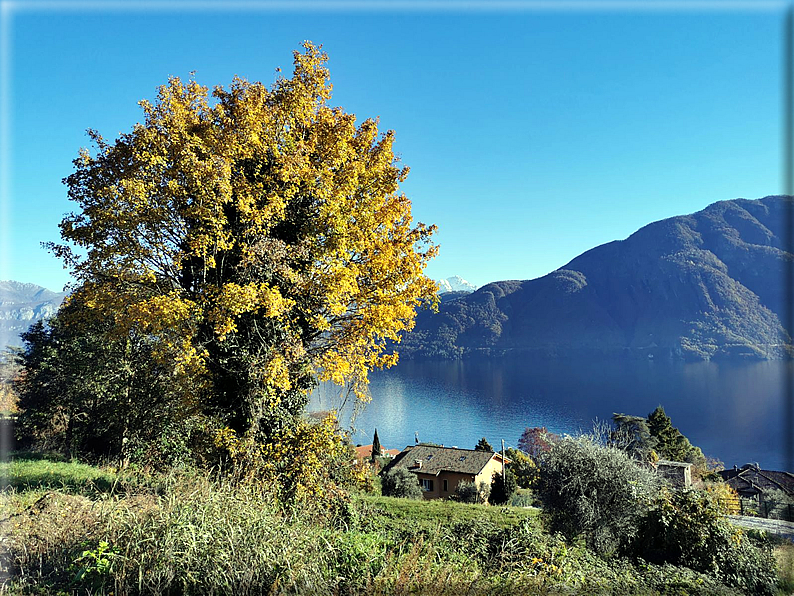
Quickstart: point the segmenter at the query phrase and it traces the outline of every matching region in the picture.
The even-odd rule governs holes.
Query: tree
[[[422,489],[415,474],[404,468],[395,468],[382,475],[381,488],[383,496],[388,496],[401,498],[418,499],[422,499]]]
[[[14,383],[20,373],[19,358],[22,351],[16,347],[11,347],[3,350],[0,354],[0,414],[7,415],[17,413],[17,397],[14,388]]]
[[[516,478],[510,469],[506,469],[504,476],[500,473],[494,474],[489,497],[489,502],[493,505],[501,505],[509,502],[517,488]]]
[[[661,405],[648,415],[648,428],[652,437],[656,440],[656,451],[661,457],[669,460],[692,463],[696,471],[700,475],[707,473],[707,461],[701,449],[692,445],[688,439],[674,426]]]
[[[617,448],[621,449],[634,458],[643,461],[649,461],[658,443],[657,439],[652,436],[648,426],[648,422],[645,418],[638,416],[633,416],[620,413],[613,413],[613,421],[616,428],[611,434],[610,443]]]
[[[372,462],[375,462],[377,457],[382,456],[382,450],[377,431],[377,428],[375,430],[372,447],[371,458],[370,458]]]
[[[655,474],[638,466],[634,460],[618,449],[598,445],[586,437],[562,439],[540,457],[540,472],[536,490],[550,516],[552,530],[561,532],[568,540],[584,534],[589,548],[602,554],[610,554],[628,547],[637,535],[642,518],[657,490],[658,479]]]
[[[474,451],[492,452],[494,451],[492,446],[490,445],[485,437],[482,437],[478,442],[474,449],[476,450]]]
[[[519,449],[534,459],[538,458],[541,454],[550,450],[552,446],[560,440],[560,436],[551,432],[545,427],[535,427],[531,428],[526,428],[519,439],[518,444]]]
[[[509,468],[515,476],[517,485],[522,488],[531,488],[533,484],[537,479],[538,469],[534,461],[526,453],[514,448],[506,448],[506,456],[510,461]]]
[[[487,503],[490,496],[491,485],[484,481],[477,483],[463,480],[459,482],[450,498],[452,500],[464,503],[473,504],[483,504]]]
[[[368,119],[356,125],[355,116],[327,105],[331,92],[325,54],[307,41],[302,52],[295,52],[293,78],[280,78],[271,87],[235,78],[229,88],[215,87],[211,101],[206,87],[172,78],[160,88],[155,102],[141,101],[145,120],[111,144],[95,131],[88,131],[98,151],[82,150],[65,182],[78,209],[59,224],[65,244],[48,246],[73,270],[84,304],[113,314],[113,323],[123,334],[132,330],[154,341],[155,356],[194,377],[207,414],[221,417],[227,427],[250,440],[267,441],[296,420],[317,377],[350,387],[363,400],[370,370],[395,364],[398,354],[386,352],[387,342],[398,342],[400,333],[413,327],[416,307],[437,302],[435,284],[422,273],[437,249],[430,240],[436,227],[412,223],[410,201],[397,191],[408,172],[393,155],[393,131],[379,136],[376,120]]]
[[[72,297],[47,324],[39,321],[23,334],[24,349],[20,356],[22,372],[15,385],[19,398],[18,432],[24,442],[62,451],[69,456],[86,456],[144,460],[148,463],[175,463],[173,459],[186,455],[189,430],[188,420],[195,409],[183,396],[190,394],[171,370],[152,357],[152,343],[148,338],[134,332],[124,335],[113,333],[111,319],[85,307]]]

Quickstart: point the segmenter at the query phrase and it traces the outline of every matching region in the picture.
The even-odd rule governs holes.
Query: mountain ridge
[[[10,346],[18,346],[22,344],[19,334],[27,330],[32,324],[41,319],[45,319],[54,315],[68,292],[55,292],[36,284],[19,282],[11,280],[1,280],[0,285],[0,337],[1,349],[5,349]]]
[[[497,356],[511,352],[532,352],[553,356],[589,354],[660,356],[697,360],[716,358],[776,359],[791,356],[791,335],[782,325],[786,299],[783,284],[784,267],[793,257],[783,246],[785,212],[792,207],[792,197],[777,195],[754,200],[738,199],[717,202],[694,214],[672,217],[645,225],[625,239],[609,242],[584,252],[556,271],[532,280],[508,280],[488,283],[472,294],[440,305],[438,314],[420,313],[414,331],[405,335],[398,351],[406,358],[458,358],[476,354]]]

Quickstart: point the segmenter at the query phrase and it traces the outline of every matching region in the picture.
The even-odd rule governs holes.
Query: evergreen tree
[[[504,476],[500,473],[495,474],[493,478],[489,499],[489,503],[493,505],[499,505],[508,503],[515,492],[517,487],[517,483],[515,475],[508,469],[506,469]]]
[[[494,448],[490,445],[485,437],[482,437],[479,441],[475,447],[475,451],[494,452]]]
[[[657,442],[655,449],[658,454],[663,458],[674,461],[687,461],[687,457],[694,453],[694,448],[689,441],[677,428],[673,426],[670,418],[666,414],[661,404],[648,417],[648,428],[651,435]]]
[[[371,461],[374,462],[376,458],[382,455],[382,450],[377,431],[377,428],[375,430],[372,447],[371,456]]]

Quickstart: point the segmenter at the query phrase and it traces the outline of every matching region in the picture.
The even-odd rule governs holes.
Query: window
[[[448,492],[448,481],[449,480],[445,479],[443,481],[443,490],[444,492]]]
[[[433,489],[433,480],[425,479],[420,479],[422,490],[427,491],[432,491]]]

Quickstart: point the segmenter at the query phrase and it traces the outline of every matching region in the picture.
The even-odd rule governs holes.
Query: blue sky
[[[570,10],[540,10],[546,4],[518,3],[518,9],[491,10],[485,5],[418,10],[412,5],[376,11],[370,3],[291,11],[272,4],[237,5],[236,9],[195,10],[195,4],[127,4],[131,9],[103,10],[99,4],[3,2],[3,110],[2,225],[0,277],[59,289],[70,280],[60,263],[40,247],[40,242],[58,240],[57,222],[71,209],[62,181],[91,127],[112,138],[142,119],[137,100],[151,97],[170,74],[187,78],[191,70],[204,85],[228,84],[234,75],[271,84],[277,67],[290,71],[292,53],[305,38],[324,45],[335,91],[331,102],[362,118],[379,115],[382,129],[396,130],[396,150],[412,171],[402,188],[412,200],[415,219],[439,225],[440,255],[426,272],[435,279],[458,274],[477,285],[503,279],[527,279],[549,273],[591,247],[627,236],[650,221],[699,210],[718,200],[783,193],[782,58],[784,4],[704,5],[698,10],[617,10],[605,4]]]

